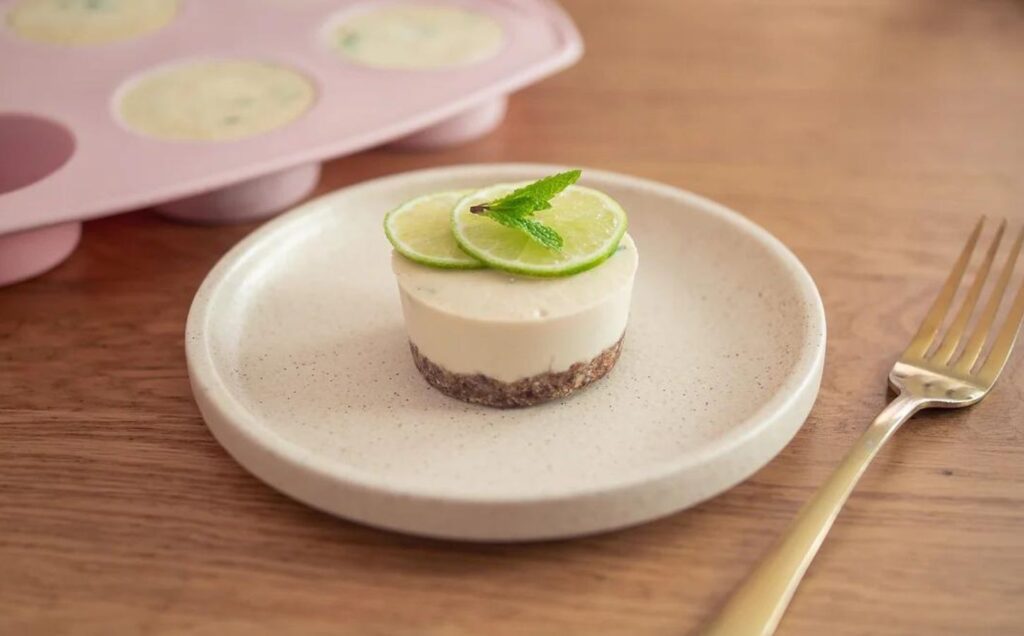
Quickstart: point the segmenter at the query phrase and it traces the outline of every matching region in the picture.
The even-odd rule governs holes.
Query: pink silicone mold
[[[321,163],[312,163],[297,166],[221,188],[208,193],[203,193],[157,206],[157,211],[167,217],[182,221],[205,224],[217,224],[243,222],[264,218],[302,199],[314,190],[319,178]]]
[[[392,144],[396,147],[419,150],[427,150],[446,147],[471,141],[489,133],[499,126],[505,115],[507,108],[507,97],[500,96],[474,106],[455,116],[398,140]]]
[[[43,179],[63,166],[74,153],[75,145],[74,137],[66,127],[51,120],[25,113],[0,113],[0,195],[20,189]]]
[[[571,19],[551,0],[430,0],[425,4],[458,7],[482,13],[502,24],[505,37],[501,50],[491,58],[470,65],[424,70],[381,69],[357,65],[326,44],[324,31],[346,12],[384,6],[368,0],[309,0],[299,3],[234,0],[211,2],[181,0],[180,14],[168,26],[138,38],[103,45],[66,48],[22,39],[8,29],[2,15],[16,2],[0,0],[0,76],[6,79],[0,115],[0,284],[20,280],[53,266],[74,250],[81,220],[153,205],[169,217],[197,223],[241,222],[268,216],[297,202],[315,187],[320,161],[386,143],[408,148],[431,149],[470,141],[493,130],[503,119],[508,94],[576,62],[583,46]],[[119,121],[116,106],[121,91],[142,75],[169,65],[216,59],[259,61],[286,67],[305,76],[317,86],[317,102],[299,118],[278,130],[233,141],[201,142],[160,140],[135,133]],[[415,4],[421,0],[405,0],[391,4]]]
[[[78,222],[67,222],[43,228],[23,231],[0,236],[0,286],[12,284],[25,280],[46,272],[62,262],[73,252],[80,238],[82,224]]]

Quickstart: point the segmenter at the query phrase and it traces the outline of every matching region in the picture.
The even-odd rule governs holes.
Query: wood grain
[[[817,279],[826,303],[830,335],[823,391],[806,427],[779,457],[745,484],[695,509],[631,530],[580,540],[516,546],[467,546],[402,537],[336,520],[286,499],[241,470],[209,436],[190,397],[183,356],[182,329],[192,295],[214,261],[254,226],[205,228],[171,224],[145,211],[87,223],[81,246],[68,262],[40,279],[0,290],[0,634],[683,634],[700,624],[752,566],[885,400],[884,374],[929,302],[973,220],[982,213],[1024,224],[1024,3],[1011,0],[644,1],[576,0],[566,3],[588,42],[579,66],[514,96],[506,125],[477,143],[438,153],[368,152],[328,164],[319,192],[397,171],[461,162],[529,160],[601,167],[655,178],[705,194],[745,213],[789,244]],[[782,626],[782,635],[1024,634],[1024,356],[1018,351],[995,392],[975,409],[923,416],[900,433],[861,483],[806,580]]]

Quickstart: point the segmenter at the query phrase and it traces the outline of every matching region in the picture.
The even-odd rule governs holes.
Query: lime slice
[[[627,228],[627,217],[621,206],[606,194],[581,186],[570,186],[550,201],[552,207],[535,213],[534,218],[557,231],[565,241],[562,249],[557,251],[539,244],[522,231],[507,227],[470,211],[470,206],[495,200],[527,183],[497,185],[479,190],[459,200],[452,211],[451,226],[456,241],[464,251],[494,268],[516,273],[537,276],[566,276],[592,268],[601,263],[615,251]]]
[[[433,267],[459,269],[473,269],[485,267],[483,263],[464,252],[455,241],[451,232],[451,212],[458,200],[473,191],[450,191],[420,196],[403,204],[386,215],[384,222],[385,234],[396,250],[411,260]]]

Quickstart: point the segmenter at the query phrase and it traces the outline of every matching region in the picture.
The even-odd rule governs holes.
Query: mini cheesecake
[[[395,252],[392,261],[415,365],[428,382],[442,392],[460,400],[501,408],[529,406],[573,393],[607,374],[618,360],[626,329],[638,256],[634,241],[626,233],[613,255],[596,267],[571,276],[551,278],[524,277],[490,269],[468,270],[445,270],[420,265]]]

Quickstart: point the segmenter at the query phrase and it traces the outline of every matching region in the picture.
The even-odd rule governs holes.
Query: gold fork
[[[1024,283],[1020,287],[985,359],[980,360],[1024,242],[1024,228],[1019,234],[996,281],[990,297],[961,350],[960,345],[989,274],[1006,227],[1005,219],[1001,224],[968,291],[944,335],[938,338],[984,225],[984,217],[976,225],[954,267],[912,341],[889,373],[889,382],[898,396],[879,414],[812,499],[804,505],[790,529],[701,633],[707,636],[767,636],[774,633],[801,580],[848,497],[879,449],[905,421],[924,408],[959,408],[975,404],[988,394],[1006,363],[1024,317]]]

